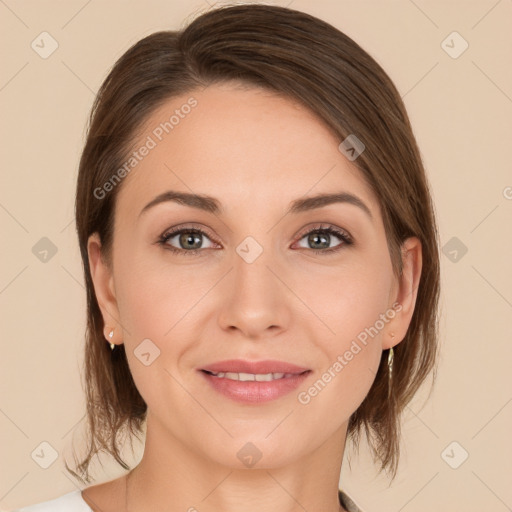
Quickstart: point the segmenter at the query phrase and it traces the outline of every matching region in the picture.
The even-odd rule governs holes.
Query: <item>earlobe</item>
[[[98,233],[93,233],[88,240],[88,252],[89,266],[97,301],[100,308],[105,326],[111,326],[109,329],[118,325],[119,313],[113,285],[113,276],[110,268],[104,260],[101,253],[101,242]]]
[[[383,341],[383,349],[389,348],[397,344],[404,339],[408,329],[414,312],[419,284],[420,283],[422,267],[422,248],[420,240],[416,237],[410,237],[403,242],[401,249],[402,260],[403,264],[402,273],[398,280],[398,289],[395,297],[393,301],[393,309],[397,312],[390,329],[395,335],[389,339]]]

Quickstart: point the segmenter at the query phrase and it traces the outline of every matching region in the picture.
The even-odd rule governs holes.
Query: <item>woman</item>
[[[399,459],[400,414],[436,364],[439,281],[438,235],[427,179],[406,112],[397,90],[382,68],[350,38],[322,20],[292,9],[254,4],[220,8],[203,14],[180,32],[157,32],[138,42],[118,60],[97,95],[79,168],[76,203],[76,223],[83,262],[88,303],[85,364],[89,441],[88,452],[71,473],[88,484],[91,457],[103,450],[129,471],[120,451],[127,435],[145,435],[144,453],[138,465],[119,478],[21,510],[187,511],[360,511],[338,483],[347,438],[357,447],[362,432],[367,436],[376,463],[394,477]]]

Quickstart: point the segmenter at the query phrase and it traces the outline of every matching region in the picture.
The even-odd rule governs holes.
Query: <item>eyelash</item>
[[[208,233],[199,228],[185,227],[174,228],[164,233],[160,238],[157,243],[166,249],[176,254],[184,256],[193,256],[205,250],[201,248],[189,250],[181,249],[172,246],[167,243],[170,239],[179,234],[186,233],[203,235],[210,239],[213,239]],[[346,232],[330,225],[326,226],[322,225],[311,229],[300,236],[299,241],[305,237],[313,233],[326,233],[340,238],[343,242],[337,246],[325,249],[308,249],[311,251],[325,255],[326,254],[332,254],[339,251],[346,245],[352,245],[354,242],[350,235]]]

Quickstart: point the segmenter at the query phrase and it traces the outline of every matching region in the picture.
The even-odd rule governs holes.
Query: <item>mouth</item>
[[[240,360],[222,361],[198,370],[215,391],[236,402],[248,404],[259,404],[277,399],[286,395],[295,389],[305,380],[312,370],[287,363],[278,361],[268,361],[252,362]]]

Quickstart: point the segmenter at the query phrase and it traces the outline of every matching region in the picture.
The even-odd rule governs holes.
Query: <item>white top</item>
[[[92,510],[89,506],[83,499],[81,494],[81,490],[76,490],[63,495],[54,499],[43,502],[18,509],[12,512],[92,512]]]
[[[92,510],[82,497],[81,490],[76,490],[63,495],[54,499],[36,504],[12,511],[13,512],[93,512]],[[362,512],[348,496],[341,490],[339,492],[340,501],[345,508],[350,512]]]

